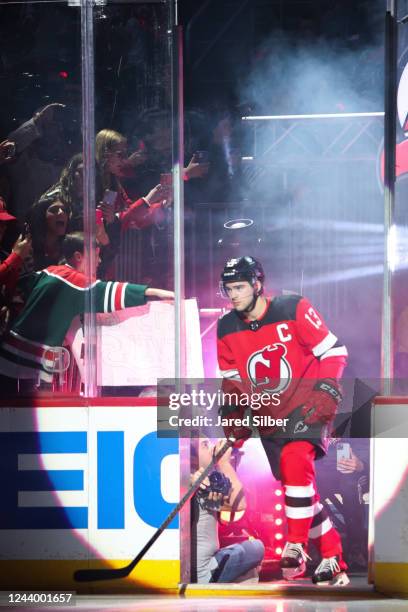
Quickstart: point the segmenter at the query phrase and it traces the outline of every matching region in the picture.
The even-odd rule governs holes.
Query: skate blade
[[[345,586],[349,584],[350,583],[350,579],[349,578],[345,572],[341,572],[336,576],[332,582],[333,587],[334,586]]]
[[[340,587],[347,586],[350,582],[350,580],[345,572],[341,572],[330,581],[319,582],[315,583],[317,587],[324,586],[342,586]]]
[[[282,571],[282,575],[284,579],[290,581],[304,576],[306,569],[305,563],[304,563],[299,566],[295,568],[283,568]]]

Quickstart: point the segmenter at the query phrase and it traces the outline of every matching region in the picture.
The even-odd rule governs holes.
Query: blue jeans
[[[226,547],[219,550],[214,556],[219,566],[213,572],[211,582],[225,583],[232,582],[251,569],[259,565],[263,559],[265,550],[263,543],[259,540],[248,540],[241,543],[237,543]]]

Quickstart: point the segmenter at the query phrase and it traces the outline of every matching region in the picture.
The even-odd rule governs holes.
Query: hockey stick
[[[220,459],[234,443],[235,439],[228,439],[227,441],[214,456],[210,463],[199,477],[191,486],[179,502],[134,559],[127,565],[121,568],[83,569],[77,570],[74,574],[74,579],[78,582],[84,582],[119,579],[127,577],[175,517],[198,489],[201,484],[210,473]]]

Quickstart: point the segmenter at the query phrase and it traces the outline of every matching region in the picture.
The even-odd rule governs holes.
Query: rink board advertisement
[[[76,399],[51,403],[46,400],[33,409],[25,406],[0,407],[0,438],[2,497],[0,516],[0,545],[1,589],[45,586],[85,591],[88,587],[74,582],[72,576],[75,569],[91,567],[120,567],[136,556],[179,500],[179,468],[178,439],[158,439],[156,433],[156,408],[154,400],[131,401],[108,398],[91,401],[91,405]],[[165,531],[126,581],[131,589],[176,588],[180,576],[178,516]],[[101,583],[101,589],[115,588],[113,583]],[[122,591],[124,580],[116,582]]]

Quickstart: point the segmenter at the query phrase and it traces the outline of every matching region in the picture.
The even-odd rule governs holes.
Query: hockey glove
[[[302,410],[302,415],[306,424],[312,424],[317,422],[326,423],[330,422],[335,417],[337,406],[342,399],[340,388],[338,382],[334,379],[320,379],[314,386],[312,391],[304,404]]]
[[[243,417],[242,412],[234,406],[225,405],[219,408],[219,413],[223,420],[223,428],[225,437],[229,439],[234,438],[235,440],[233,447],[236,448],[241,448],[245,441],[250,438],[252,434],[252,430],[249,428],[240,424]]]

